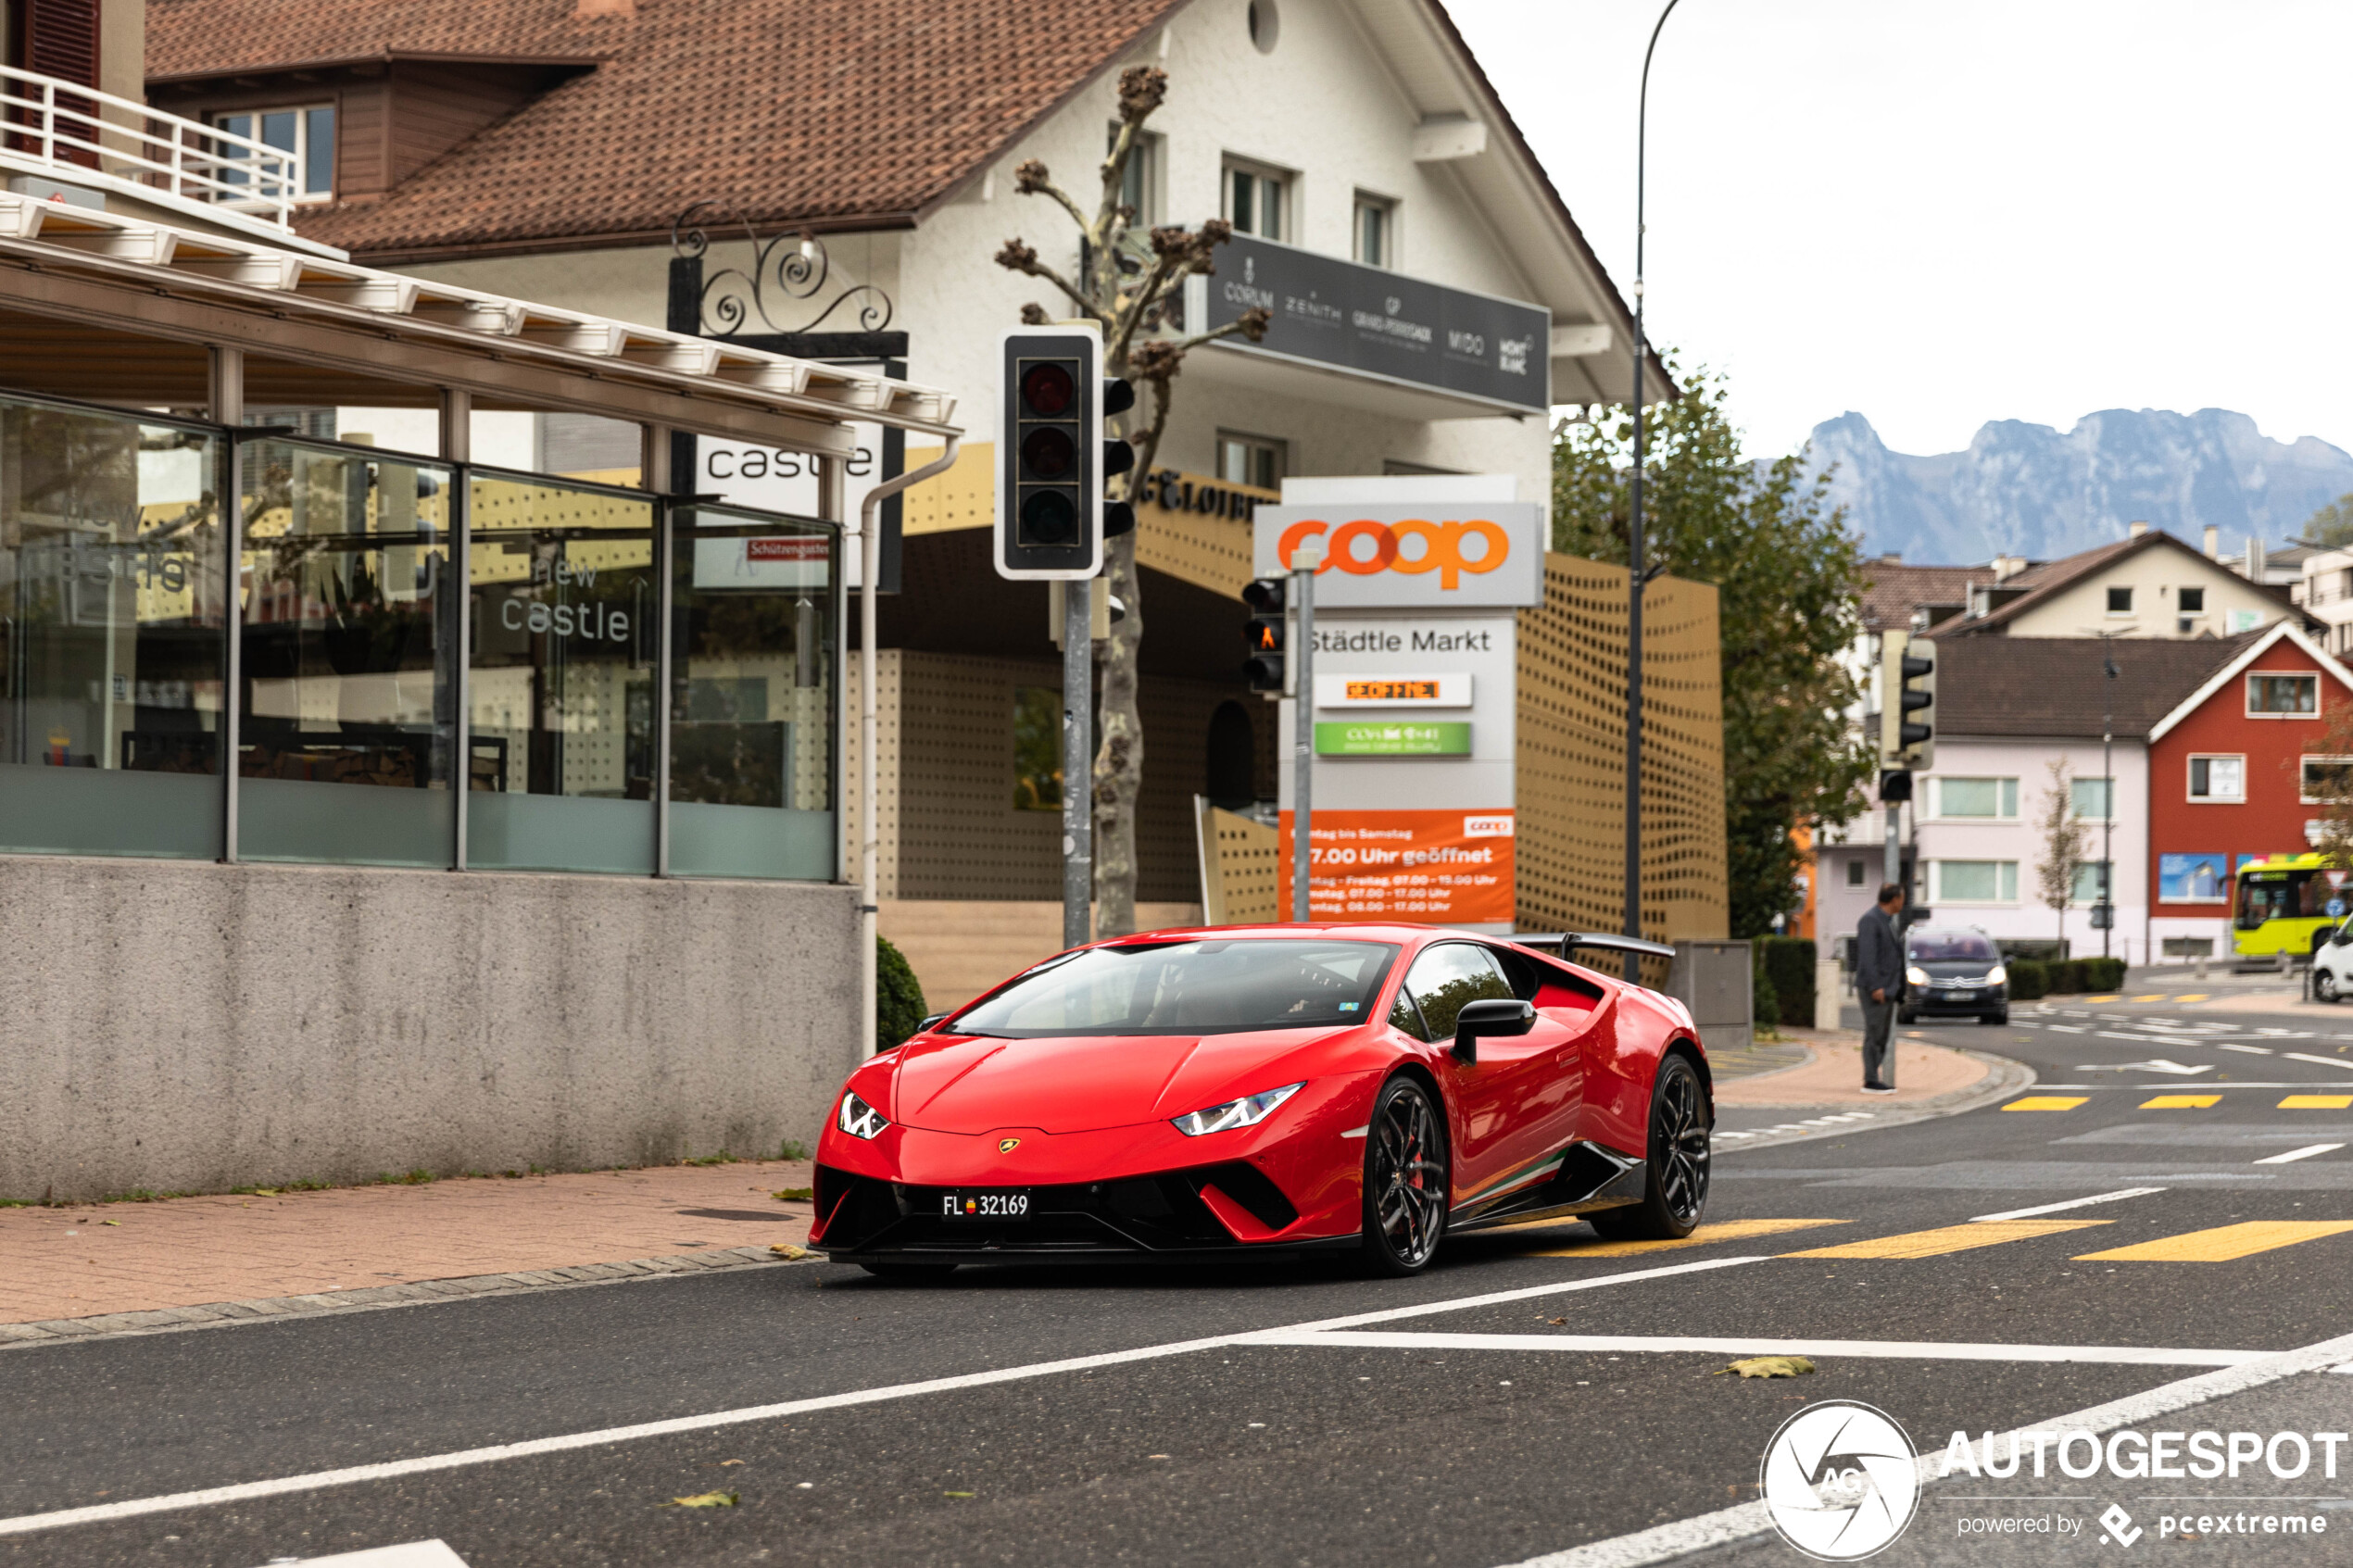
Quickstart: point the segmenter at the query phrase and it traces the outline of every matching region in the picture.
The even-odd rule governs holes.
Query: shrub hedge
[[[1760,1036],[1772,1034],[1780,1017],[1781,1004],[1771,978],[1760,962],[1755,969],[1753,974],[1753,1002],[1755,1027]]]
[[[926,1015],[925,1002],[917,978],[902,954],[887,939],[877,936],[876,973],[877,1049],[887,1049],[904,1042]]]
[[[2009,998],[2013,1001],[2033,1000],[2043,997],[2050,991],[2048,966],[2042,962],[2031,960],[2014,960],[2006,964]]]
[[[1779,1002],[1775,1016],[1783,1024],[1808,1029],[1814,1025],[1816,1002],[1815,968],[1818,951],[1814,940],[1788,937],[1763,937],[1755,940],[1757,971],[1768,977]],[[1760,1020],[1768,1016],[1759,1011]]]

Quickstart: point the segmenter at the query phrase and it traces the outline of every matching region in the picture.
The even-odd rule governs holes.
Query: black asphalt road
[[[1919,1445],[2048,1420],[2198,1373],[2199,1366],[1825,1355],[1808,1378],[1720,1377],[1721,1350],[1478,1348],[1433,1335],[1757,1336],[1968,1344],[2287,1349],[2353,1331],[2344,1294],[2353,1233],[2306,1239],[2228,1261],[2085,1260],[2086,1253],[2249,1222],[2353,1220],[2353,1109],[2282,1109],[2290,1094],[2353,1093],[2353,1014],[2221,1015],[2170,1003],[2053,1001],[2001,1030],[1966,1025],[1920,1032],[2027,1060],[2059,1110],[1978,1111],[1892,1130],[1849,1130],[1719,1158],[1711,1222],[1825,1222],[1646,1253],[1598,1255],[1583,1225],[1460,1239],[1423,1279],[1377,1283],[1304,1268],[1265,1273],[964,1271],[944,1286],[902,1287],[823,1263],[0,1352],[0,1519],[1263,1330],[1533,1287],[1540,1294],[1371,1324],[1413,1344],[1229,1345],[564,1451],[0,1537],[0,1563],[255,1565],[438,1537],[472,1567],[661,1563],[1425,1563],[1491,1568],[1705,1513],[1755,1497],[1760,1454],[1779,1424],[1811,1400],[1856,1398],[1894,1415]],[[2044,1216],[2095,1223],[1923,1257],[1789,1257],[2142,1185],[2162,1191]],[[1557,1287],[1738,1257],[1763,1261],[1576,1290]],[[739,1495],[735,1508],[679,1510],[666,1499],[720,1489]],[[2343,1428],[2353,1397],[2349,1377],[2321,1389]],[[2141,1109],[2171,1094],[2219,1096],[2213,1107]],[[2257,1161],[2325,1142],[2347,1147],[2284,1163]],[[2353,1498],[2353,1477],[2309,1488]]]

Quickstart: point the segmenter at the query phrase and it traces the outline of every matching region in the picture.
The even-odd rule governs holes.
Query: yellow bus
[[[2340,885],[2349,880],[2341,870],[2333,884],[2325,857],[2315,852],[2294,856],[2278,855],[2242,865],[2235,874],[2233,930],[2235,952],[2246,957],[2271,956],[2284,952],[2299,955],[2312,952],[2353,905],[2341,901],[2332,915],[2331,902],[2346,898]]]

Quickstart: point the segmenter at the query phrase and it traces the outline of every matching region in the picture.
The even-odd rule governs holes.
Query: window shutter
[[[94,87],[98,85],[100,0],[23,0],[28,8],[25,67],[31,71]]]

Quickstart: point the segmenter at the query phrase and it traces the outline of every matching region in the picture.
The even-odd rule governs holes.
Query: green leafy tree
[[[1860,695],[1857,681],[1842,660],[1858,636],[1865,571],[1859,540],[1827,501],[1827,475],[1809,476],[1803,451],[1757,464],[1742,456],[1740,433],[1727,418],[1727,380],[1702,370],[1687,379],[1681,398],[1652,408],[1645,426],[1645,562],[1718,589],[1730,927],[1736,937],[1767,934],[1774,915],[1791,909],[1803,857],[1793,830],[1843,822],[1860,812],[1875,762],[1846,717]],[[1612,407],[1592,422],[1565,424],[1554,444],[1554,549],[1623,565],[1628,560],[1631,421],[1626,409]]]
[[[2349,493],[2317,509],[2303,526],[2299,535],[2306,542],[2327,548],[2341,548],[2353,543],[2353,493]]]

